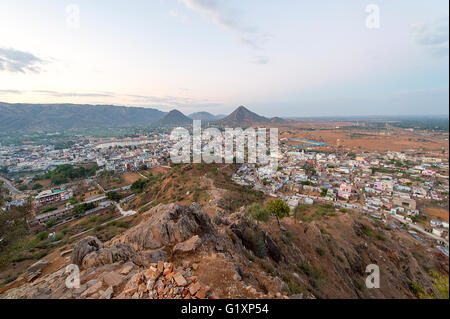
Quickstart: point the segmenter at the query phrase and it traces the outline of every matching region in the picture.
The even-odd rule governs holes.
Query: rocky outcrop
[[[30,282],[41,276],[43,269],[50,263],[46,260],[41,260],[37,262],[28,267],[26,273],[25,271],[24,278],[29,282]]]
[[[197,235],[204,238],[207,241],[214,240],[216,233],[216,227],[211,221],[210,217],[204,212],[198,204],[194,203],[189,206],[185,206],[177,204],[159,205],[147,212],[144,216],[145,220],[138,225],[121,236],[117,241],[130,244],[137,250],[158,249],[167,246],[172,246],[187,240],[193,236]]]
[[[92,268],[88,271],[82,271],[80,275],[81,285],[77,288],[68,288],[65,283],[67,277],[63,268],[32,283],[11,290],[0,298],[13,299],[44,299],[64,298],[87,299],[91,298],[106,299],[204,299],[213,298],[212,290],[207,286],[201,283],[191,267],[176,267],[173,263],[161,262],[151,264],[148,268],[138,270],[137,266],[130,262],[125,264],[117,263],[97,268]]]
[[[89,236],[84,238],[76,244],[73,250],[71,259],[71,263],[76,265],[81,266],[83,261],[84,257],[92,252],[98,251],[99,249],[103,248],[103,243],[95,237]]]
[[[205,242],[216,240],[217,231],[209,217],[195,202],[191,206],[184,206],[177,204],[159,205],[146,213],[143,222],[120,236],[110,241],[107,247],[95,237],[89,236],[77,243],[72,254],[72,263],[79,265],[84,269],[120,262],[132,261],[138,265],[147,267],[151,263],[155,263],[159,261],[165,261],[173,246],[173,253],[192,252],[202,243],[201,236]]]
[[[280,262],[282,255],[280,247],[272,239],[267,232],[263,231],[262,234],[263,234],[264,242],[268,252],[268,255],[276,262]]]
[[[113,263],[118,262],[125,262],[129,260],[133,260],[140,264],[142,263],[140,256],[137,253],[130,245],[124,244],[117,244],[117,245],[109,247],[102,248],[98,250],[93,251],[85,256],[82,260],[81,266],[85,269]]]
[[[86,269],[119,262],[125,262],[129,260],[133,261],[135,264],[145,266],[151,263],[156,262],[159,260],[165,260],[167,253],[163,250],[145,251],[141,253],[136,251],[130,244],[120,243],[107,247],[98,239],[96,237],[88,236],[76,244],[72,254],[71,262],[79,266],[83,269]]]
[[[268,255],[276,262],[280,261],[282,257],[282,253],[280,248],[267,232],[261,230],[246,219],[244,218],[239,218],[232,224],[231,224],[230,228],[235,235],[240,239],[245,247],[250,250],[258,257],[262,258]]]

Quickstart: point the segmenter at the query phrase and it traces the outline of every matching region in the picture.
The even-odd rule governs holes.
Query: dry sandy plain
[[[410,151],[433,152],[437,155],[442,153],[443,148],[448,155],[449,146],[448,133],[431,133],[424,131],[413,131],[397,128],[392,128],[381,130],[371,130],[350,128],[356,123],[346,122],[300,122],[290,123],[286,125],[278,125],[280,139],[285,138],[298,138],[327,143],[328,147],[317,147],[317,149],[329,149],[344,148],[358,152],[367,151]],[[288,143],[294,145],[299,145],[297,143],[290,141]]]

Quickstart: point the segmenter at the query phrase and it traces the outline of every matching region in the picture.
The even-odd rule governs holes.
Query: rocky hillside
[[[241,106],[234,111],[229,115],[220,121],[221,125],[240,126],[245,126],[250,125],[254,123],[269,123],[270,120],[253,112],[252,112],[245,107]]]
[[[247,127],[256,124],[261,124],[265,123],[278,124],[287,123],[287,121],[279,117],[269,118],[264,117],[257,114],[249,110],[245,106],[240,106],[228,116],[220,120],[219,123],[225,126],[234,126]]]
[[[154,124],[155,126],[170,127],[175,126],[179,126],[192,125],[192,119],[184,115],[184,114],[177,110],[172,110],[161,119]]]
[[[282,118],[278,117],[274,117],[269,121],[273,124],[281,124],[288,123],[288,121]]]
[[[424,246],[405,231],[394,231],[375,220],[350,212],[337,212],[309,222],[303,222],[290,217],[281,220],[279,225],[274,217],[266,223],[257,223],[249,219],[243,208],[232,213],[222,212],[208,215],[196,202],[188,206],[176,204],[161,204],[142,213],[142,222],[104,243],[94,237],[86,237],[78,242],[69,250],[62,251],[31,266],[26,273],[0,291],[2,298],[179,298],[415,298],[424,294],[440,296],[434,285],[433,272],[448,275],[448,259],[435,250]],[[65,283],[65,266],[71,263],[78,265],[81,270],[81,286],[77,289],[67,289]],[[379,290],[365,288],[366,268],[368,264],[377,264],[381,270],[381,282]]]

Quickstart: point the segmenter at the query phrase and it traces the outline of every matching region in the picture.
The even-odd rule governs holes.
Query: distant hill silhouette
[[[236,110],[226,117],[219,122],[223,125],[227,125],[234,126],[236,125],[241,126],[250,125],[254,123],[270,123],[270,119],[264,117],[252,112],[243,106],[239,106]]]
[[[163,118],[167,113],[152,108],[132,107],[105,105],[56,104],[13,104],[0,102],[0,132],[29,131],[55,131],[71,129],[81,129],[86,128],[149,125]]]
[[[227,116],[223,115],[214,115],[208,112],[195,112],[197,113],[190,114],[189,117],[190,118],[194,120],[211,121],[219,120]]]
[[[288,121],[282,118],[278,117],[274,117],[270,119],[270,123],[274,124],[278,124],[287,123]]]
[[[172,110],[161,119],[153,124],[156,126],[179,126],[188,125],[192,124],[192,119],[184,115],[184,114],[177,110]]]

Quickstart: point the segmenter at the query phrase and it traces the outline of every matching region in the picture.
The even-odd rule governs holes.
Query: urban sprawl
[[[238,165],[232,178],[235,183],[249,186],[268,195],[282,199],[289,205],[293,215],[299,206],[304,207],[314,204],[333,205],[336,210],[350,210],[365,214],[387,225],[392,229],[406,228],[409,233],[424,244],[433,246],[448,256],[448,222],[439,218],[422,218],[428,213],[421,209],[423,203],[448,201],[449,187],[449,167],[448,158],[444,152],[424,153],[406,150],[399,152],[357,152],[345,151],[328,146],[295,148],[281,140],[279,155],[270,155],[278,157],[278,166],[275,170],[268,165],[246,163]],[[156,134],[132,139],[119,140],[113,139],[93,139],[58,150],[52,145],[40,145],[0,146],[1,186],[7,190],[8,196],[0,211],[6,211],[12,207],[32,204],[32,216],[27,221],[30,227],[64,223],[115,205],[122,215],[132,214],[132,211],[124,211],[120,205],[135,196],[130,190],[131,184],[115,189],[105,189],[96,180],[107,173],[124,174],[162,166],[171,167],[170,151],[175,142],[170,140],[170,134]],[[73,167],[94,167],[94,174],[56,185],[51,184],[46,187],[40,184],[39,176],[52,171],[63,165],[69,165]],[[109,193],[126,192],[119,202],[114,202]],[[84,200],[77,202],[73,200],[76,195]],[[83,204],[85,210],[76,209]],[[16,176],[9,180],[5,176]],[[17,187],[19,179],[21,187]]]

